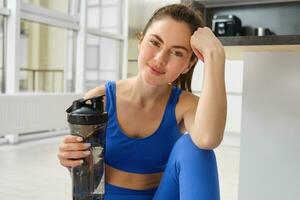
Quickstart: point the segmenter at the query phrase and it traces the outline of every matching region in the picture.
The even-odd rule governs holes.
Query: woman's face
[[[166,17],[159,20],[153,22],[142,39],[139,44],[139,50],[138,61],[139,73],[146,82],[152,85],[160,85],[170,83],[174,81],[180,74],[188,71],[191,65],[190,60],[191,60],[192,50],[190,44],[190,38],[192,34],[187,24],[183,22],[178,22],[168,17]]]

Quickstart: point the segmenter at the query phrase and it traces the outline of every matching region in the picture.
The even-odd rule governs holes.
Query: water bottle
[[[70,129],[72,135],[83,137],[83,143],[91,143],[90,150],[91,154],[84,158],[83,164],[75,167],[71,168],[72,185],[72,192],[73,200],[104,200],[104,185],[105,181],[104,176],[104,167],[105,169],[104,160],[106,130],[106,126],[108,119],[108,114],[104,110],[103,95],[88,99],[81,99],[74,101],[70,107],[66,111],[68,114],[68,121]]]

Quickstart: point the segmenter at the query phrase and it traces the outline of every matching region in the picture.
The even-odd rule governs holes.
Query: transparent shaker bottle
[[[72,134],[83,138],[83,142],[91,144],[90,149],[91,153],[88,157],[84,158],[84,162],[81,165],[71,168],[72,186],[72,190],[73,200],[104,200],[104,156],[106,132],[106,126],[108,119],[108,114],[104,110],[103,96],[99,96],[94,98],[83,100],[85,99],[80,99],[73,102],[71,107],[67,108],[69,126]]]

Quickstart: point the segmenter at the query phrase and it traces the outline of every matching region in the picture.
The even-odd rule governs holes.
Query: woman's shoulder
[[[197,107],[199,99],[199,96],[196,95],[190,92],[182,90],[182,92],[180,96],[178,101],[177,106],[181,108],[179,109],[182,110],[184,112],[190,109],[195,109]]]
[[[185,102],[187,101],[191,103],[192,102],[198,102],[199,98],[200,97],[190,92],[183,90],[182,90],[179,101]]]

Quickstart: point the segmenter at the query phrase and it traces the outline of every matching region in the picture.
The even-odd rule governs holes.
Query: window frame
[[[72,34],[76,34],[75,45],[72,42],[73,47],[68,47],[68,50],[75,48],[75,53],[67,53],[71,58],[67,58],[69,64],[75,67],[75,93],[82,93],[84,90],[84,73],[86,61],[87,43],[87,36],[88,34],[120,41],[121,43],[121,53],[122,59],[117,76],[119,78],[127,78],[128,30],[128,0],[123,0],[121,7],[123,14],[121,25],[122,23],[122,34],[113,34],[87,28],[87,0],[69,0],[70,13],[66,13],[50,9],[18,0],[8,0],[5,8],[0,8],[0,15],[4,15],[7,16],[7,26],[6,31],[7,37],[5,41],[5,49],[7,53],[4,57],[5,63],[3,66],[11,66],[5,72],[5,93],[10,94],[19,93],[19,81],[20,59],[16,59],[21,57],[20,46],[20,28],[22,20],[30,21],[34,23],[39,23],[51,26],[54,26],[72,31]],[[65,70],[64,85],[64,92],[66,92],[66,84],[68,71],[66,66]]]
[[[5,75],[6,69],[6,61],[5,63],[6,57],[6,30],[7,32],[6,21],[7,19],[10,14],[10,10],[6,8],[0,7],[0,16],[3,17],[3,40],[2,61],[2,77],[1,90],[2,92],[0,93],[5,93],[6,89],[6,73]]]
[[[128,57],[128,8],[129,4],[128,0],[122,0],[121,11],[123,15],[122,19],[124,20],[119,24],[122,24],[121,30],[121,34],[112,33],[108,32],[102,31],[99,29],[91,28],[87,28],[87,35],[90,35],[102,38],[105,38],[114,40],[119,41],[121,46],[120,47],[121,50],[120,57],[116,57],[116,59],[122,59],[120,63],[122,65],[117,68],[116,74],[117,72],[117,78],[120,79],[127,79]],[[100,2],[97,6],[101,6]],[[86,5],[90,8],[91,6]]]

